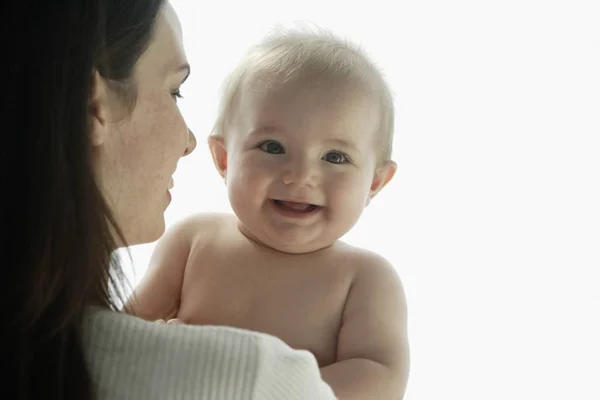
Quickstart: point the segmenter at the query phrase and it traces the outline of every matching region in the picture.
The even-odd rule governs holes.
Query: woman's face
[[[92,140],[94,147],[95,168],[101,189],[129,245],[156,241],[163,233],[165,228],[164,213],[171,200],[169,190],[173,185],[172,176],[181,157],[190,154],[196,146],[196,139],[189,130],[177,106],[177,98],[180,87],[189,74],[189,68],[183,46],[181,29],[177,16],[168,2],[157,20],[153,39],[135,67],[133,78],[137,86],[137,97],[133,110],[127,110],[127,104],[107,87],[101,78],[96,77],[96,85],[93,100],[93,117]]]

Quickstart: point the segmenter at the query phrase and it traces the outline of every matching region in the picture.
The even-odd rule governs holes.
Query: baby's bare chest
[[[292,256],[288,259],[277,257],[272,258],[249,252],[235,256],[203,254],[191,257],[187,267],[183,286],[181,303],[178,317],[191,324],[225,325],[268,333],[280,338],[293,348],[312,350],[322,366],[335,362],[337,339],[344,305],[351,281],[351,269],[338,265],[331,265],[332,258]]]

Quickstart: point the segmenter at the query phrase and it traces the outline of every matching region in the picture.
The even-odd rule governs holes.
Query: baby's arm
[[[403,398],[409,373],[409,352],[406,321],[407,315],[405,298],[401,282],[392,266],[386,261],[378,257],[371,257],[370,264],[363,266],[358,273],[350,289],[342,319],[338,342],[337,362],[321,369],[323,378],[333,389],[339,400],[364,399],[398,400]]]
[[[166,321],[175,317],[178,313],[184,274],[193,236],[193,225],[188,221],[183,221],[170,228],[158,242],[155,247],[146,273],[125,306],[126,312],[151,321],[162,319]]]

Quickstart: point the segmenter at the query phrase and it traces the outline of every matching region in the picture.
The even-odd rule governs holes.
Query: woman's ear
[[[91,92],[88,107],[91,124],[90,137],[93,146],[100,146],[106,141],[108,134],[108,122],[109,106],[108,89],[105,81],[96,70],[93,75]]]
[[[383,165],[376,169],[371,185],[369,196],[367,204],[389,183],[394,176],[396,172],[397,168],[397,164],[391,160],[384,163]]]
[[[220,136],[209,136],[208,143],[214,164],[222,178],[226,181],[227,163],[227,150],[226,150],[224,138]]]

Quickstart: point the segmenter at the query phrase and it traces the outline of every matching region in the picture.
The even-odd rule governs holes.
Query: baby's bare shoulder
[[[381,270],[385,271],[394,269],[391,263],[383,256],[372,251],[362,248],[350,245],[344,242],[339,241],[336,245],[332,246],[332,257],[336,259],[336,261],[344,262],[345,266],[350,266],[358,272],[366,269],[371,270]]]
[[[392,263],[383,256],[372,251],[357,247],[341,242],[332,248],[335,252],[334,257],[336,258],[335,262],[345,267],[352,276],[353,286],[357,284],[360,286],[376,286],[381,285],[384,281],[400,289],[402,285],[396,269]]]
[[[234,221],[234,217],[232,214],[222,213],[196,213],[182,219],[175,224],[178,225],[182,225],[191,228],[201,229],[214,228],[218,228]]]
[[[181,220],[175,223],[173,229],[177,229],[180,233],[185,235],[193,242],[200,241],[204,241],[208,238],[214,237],[226,232],[229,228],[234,226],[235,222],[234,216],[232,214],[222,213],[196,213],[184,218]]]

